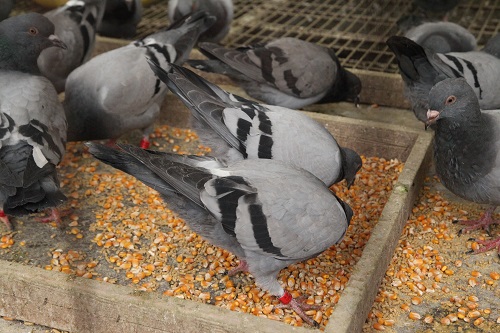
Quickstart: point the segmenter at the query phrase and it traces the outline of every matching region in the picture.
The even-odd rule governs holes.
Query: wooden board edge
[[[414,202],[421,188],[431,160],[432,142],[432,133],[422,133],[417,139],[411,153],[387,203],[378,222],[373,231],[360,259],[356,265],[343,293],[330,318],[325,333],[346,333],[361,332],[365,321],[377,294],[379,286],[390,262],[403,228],[407,220]]]

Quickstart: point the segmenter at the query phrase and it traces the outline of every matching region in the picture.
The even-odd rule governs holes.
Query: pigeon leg
[[[3,210],[0,210],[0,221],[1,221],[5,224],[8,231],[12,231],[13,229],[8,217]]]
[[[232,269],[228,272],[228,276],[233,276],[238,273],[241,272],[248,272],[248,265],[246,261],[241,259],[238,265],[238,266]]]
[[[305,302],[305,298],[306,297],[302,296],[294,300],[292,296],[288,291],[285,291],[283,295],[278,299],[283,303],[276,307],[286,309],[291,309],[297,313],[305,322],[314,327],[319,327],[319,323],[314,320],[306,315],[305,311],[312,310],[317,310],[322,307],[318,305],[310,305]]]
[[[497,249],[499,257],[500,257],[500,237],[497,238],[492,240],[487,241],[485,240],[474,240],[479,244],[484,246],[480,248],[479,249],[470,251],[469,253],[477,254],[486,252],[495,248]]]
[[[458,223],[467,226],[459,231],[459,235],[465,232],[467,232],[481,228],[485,230],[489,233],[490,231],[489,229],[491,224],[500,224],[500,220],[495,220],[491,218],[496,207],[494,206],[487,209],[484,215],[480,218],[476,220],[469,220],[453,221],[453,223]]]
[[[50,213],[51,214],[46,217],[42,218],[37,218],[37,221],[44,223],[55,222],[58,227],[62,229],[63,225],[61,218],[68,215],[72,213],[72,210],[70,209],[63,210],[59,211],[59,210],[55,208],[50,208]]]

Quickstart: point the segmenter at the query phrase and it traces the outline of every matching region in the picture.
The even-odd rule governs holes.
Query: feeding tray
[[[215,306],[171,297],[160,297],[158,293],[138,292],[131,288],[82,278],[72,277],[62,273],[0,260],[0,315],[27,321],[72,332],[139,332],[143,333],[172,332],[298,332],[313,332],[310,328],[298,327],[248,314],[235,312]],[[390,261],[402,230],[423,180],[430,158],[432,134],[398,126],[313,113],[307,113],[331,131],[341,144],[354,149],[363,155],[383,157],[387,159],[396,158],[406,163],[373,231],[325,328],[325,332],[360,332],[374,301],[380,283]],[[176,98],[169,94],[166,104]]]

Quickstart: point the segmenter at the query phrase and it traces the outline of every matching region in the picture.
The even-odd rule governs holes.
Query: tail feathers
[[[231,99],[228,93],[197,75],[188,69],[172,64],[168,73],[164,70],[152,59],[148,59],[151,67],[156,74],[168,87],[172,92],[178,96],[191,111],[193,116],[201,122],[209,127],[219,135],[232,147],[239,149],[240,144],[237,138],[232,135],[223,122],[223,113],[225,109],[231,108],[236,101]]]
[[[392,51],[396,56],[403,79],[409,84],[419,81],[435,83],[434,82],[439,74],[428,59],[428,55],[423,47],[422,47],[408,38],[399,36],[392,36],[387,40],[387,44]]]
[[[105,163],[117,168],[126,172],[136,172],[130,174],[140,180],[146,180],[145,184],[151,187],[158,185],[164,189],[172,188],[177,192],[188,198],[202,208],[203,204],[200,199],[199,193],[206,181],[212,178],[212,174],[206,169],[197,166],[196,159],[191,156],[184,156],[180,157],[174,154],[159,154],[130,145],[118,145],[122,150],[116,150],[112,153],[114,158],[109,158],[110,148],[99,144],[91,143],[87,143],[90,153]],[[123,168],[124,164],[129,166]]]
[[[117,149],[112,148],[108,146],[92,143],[87,143],[90,153],[95,157],[105,163],[128,174],[133,176],[149,187],[157,191],[161,194],[168,195],[170,192],[175,191],[172,187],[152,171],[144,166],[141,162],[129,155]]]

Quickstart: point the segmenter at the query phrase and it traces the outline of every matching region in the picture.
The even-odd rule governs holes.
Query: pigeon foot
[[[452,223],[458,223],[467,227],[462,229],[457,233],[460,235],[465,232],[470,232],[470,231],[482,228],[482,229],[486,230],[489,235],[490,233],[490,225],[495,224],[500,224],[500,220],[495,220],[491,217],[496,207],[490,207],[485,213],[482,217],[476,220],[457,220]]]
[[[40,218],[36,218],[37,221],[41,223],[45,223],[54,222],[57,226],[57,227],[62,229],[63,225],[62,219],[61,218],[66,216],[72,213],[72,209],[59,210],[55,208],[51,208],[50,210],[50,214],[46,217]]]
[[[238,266],[232,269],[228,272],[228,276],[233,276],[240,272],[248,272],[248,265],[246,261],[240,259]]]
[[[291,309],[297,313],[305,322],[312,326],[318,328],[320,324],[305,314],[305,311],[312,310],[318,310],[322,307],[318,305],[310,305],[305,302],[305,298],[306,297],[302,296],[294,300],[292,296],[288,291],[284,291],[286,292],[278,299],[283,303],[277,306],[278,308],[287,309]]]
[[[475,240],[478,244],[483,245],[482,247],[476,250],[472,250],[467,253],[473,254],[477,254],[486,252],[496,248],[498,253],[499,258],[500,256],[500,237],[497,238],[492,240]]]

